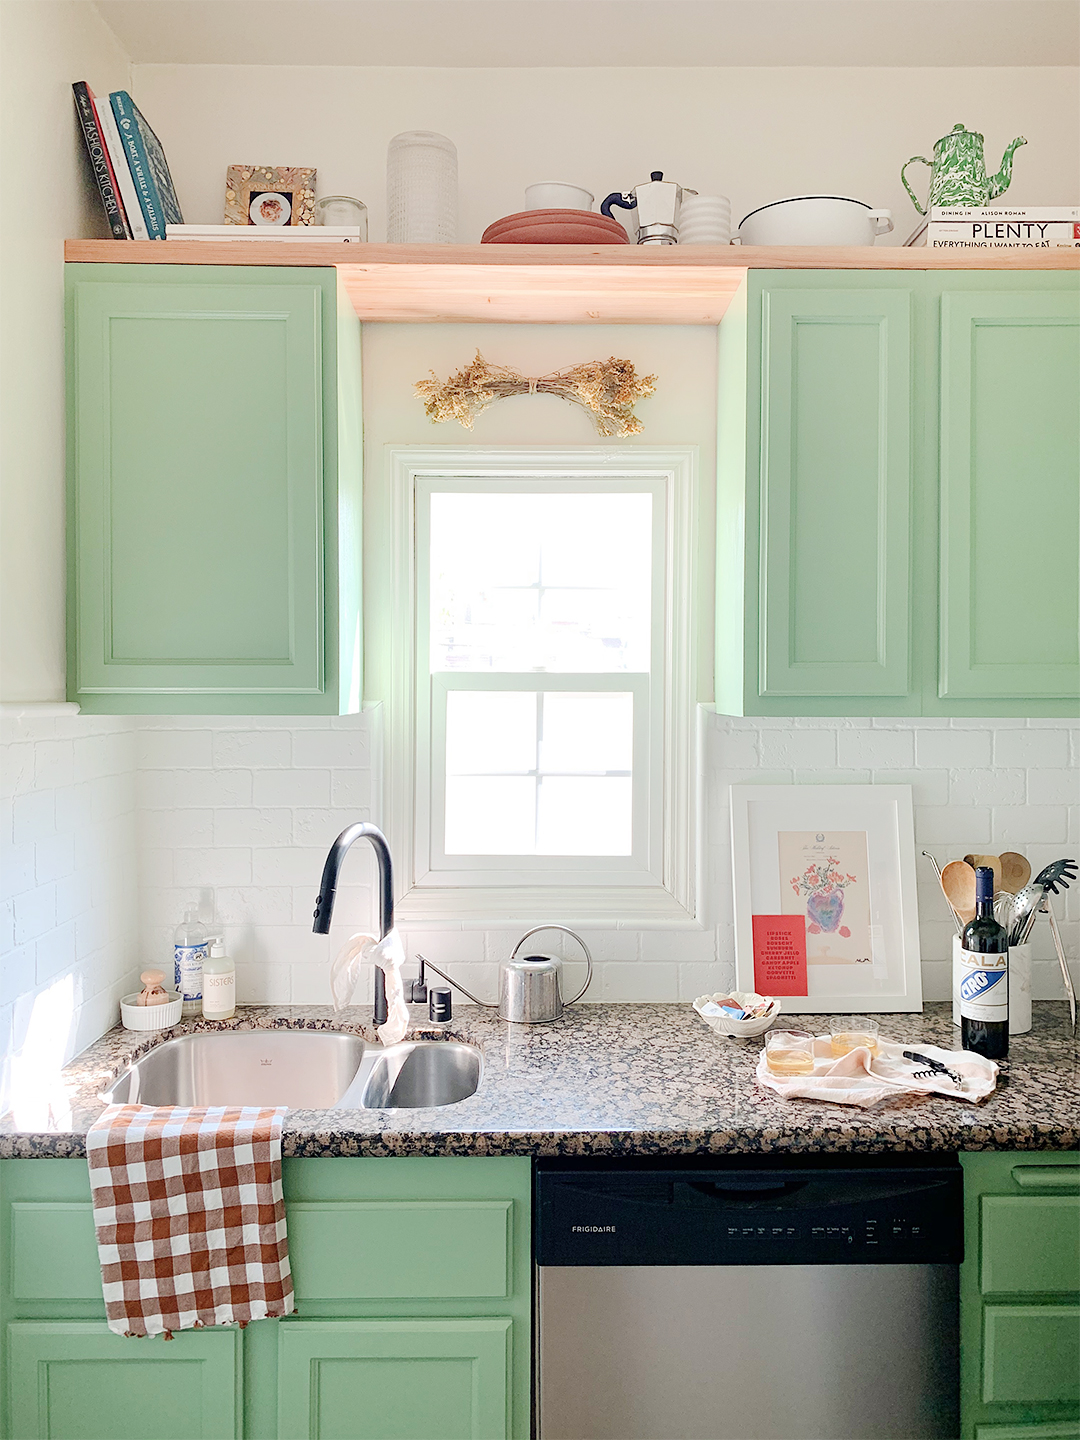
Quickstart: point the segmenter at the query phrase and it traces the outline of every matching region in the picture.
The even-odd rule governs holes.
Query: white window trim
[[[411,927],[490,926],[550,919],[619,928],[701,928],[696,918],[696,768],[695,719],[696,591],[693,536],[698,507],[698,447],[455,447],[386,446],[391,492],[391,567],[390,688],[386,718],[386,824],[397,865],[397,918]],[[665,482],[665,605],[667,620],[662,669],[664,726],[662,884],[653,887],[598,885],[419,886],[416,882],[417,709],[415,688],[416,644],[416,483],[426,477],[506,477],[570,479],[602,469],[616,476],[660,478]]]

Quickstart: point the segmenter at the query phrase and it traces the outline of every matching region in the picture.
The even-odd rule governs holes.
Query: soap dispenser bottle
[[[209,1020],[225,1020],[235,1016],[235,968],[233,960],[226,954],[223,939],[213,936],[208,955],[203,963],[202,1006],[203,1017]]]
[[[203,964],[208,952],[208,937],[205,929],[198,919],[196,906],[187,908],[184,921],[177,928],[174,938],[175,989],[182,995],[183,1001],[182,1013],[185,1018],[197,1017],[201,1010]]]

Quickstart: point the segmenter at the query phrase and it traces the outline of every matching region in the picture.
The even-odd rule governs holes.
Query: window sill
[[[539,885],[526,887],[412,888],[395,903],[395,923],[404,929],[493,928],[521,924],[536,924],[555,919],[572,927],[597,927],[617,929],[651,929],[703,931],[703,924],[669,892],[658,886],[650,890],[639,887],[557,887]]]

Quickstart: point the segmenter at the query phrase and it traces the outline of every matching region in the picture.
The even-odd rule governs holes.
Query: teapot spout
[[[989,193],[988,199],[994,199],[1002,195],[1007,189],[1011,181],[1013,158],[1015,151],[1027,142],[1023,136],[1016,138],[1009,144],[1004,153],[1000,169],[995,175],[988,177]]]

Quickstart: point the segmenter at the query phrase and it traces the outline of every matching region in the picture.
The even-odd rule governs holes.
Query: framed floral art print
[[[781,995],[787,1013],[919,1012],[922,1002],[911,788],[903,785],[773,786],[731,786],[731,804],[737,988]]]

